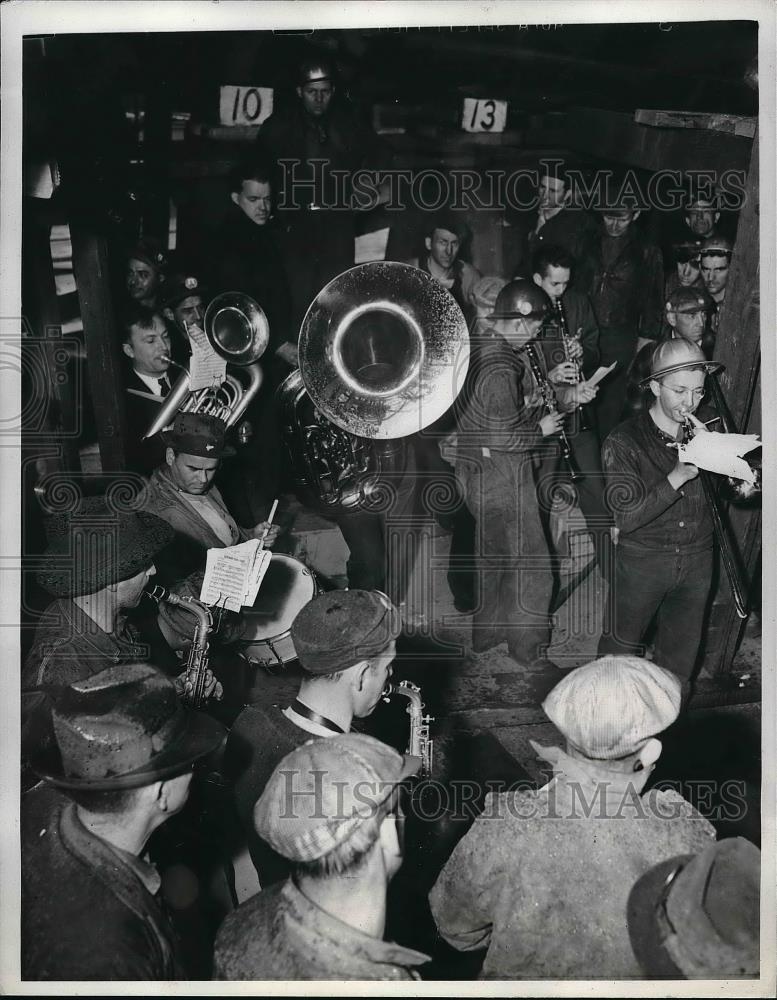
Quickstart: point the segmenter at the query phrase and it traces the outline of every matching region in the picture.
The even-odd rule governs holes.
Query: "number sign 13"
[[[483,132],[502,133],[505,128],[507,112],[507,102],[489,99],[465,98],[463,103],[462,130],[469,132]]]
[[[220,87],[220,124],[225,125],[260,125],[272,114],[273,106],[273,89],[264,87],[224,85]]]

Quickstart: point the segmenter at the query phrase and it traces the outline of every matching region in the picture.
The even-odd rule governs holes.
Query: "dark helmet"
[[[527,279],[517,279],[509,282],[504,286],[497,297],[493,311],[487,319],[542,318],[551,310],[550,300],[544,291],[532,281]]]

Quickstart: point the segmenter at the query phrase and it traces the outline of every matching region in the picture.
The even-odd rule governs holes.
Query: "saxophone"
[[[420,688],[409,681],[405,680],[395,684],[388,683],[381,696],[388,703],[392,694],[399,694],[409,699],[407,712],[410,717],[409,741],[407,755],[421,758],[420,775],[425,778],[431,777],[433,756],[433,741],[429,735],[429,724],[434,721],[433,717],[423,714],[424,703],[422,702]]]
[[[205,701],[205,689],[209,656],[209,646],[208,637],[213,628],[213,617],[209,607],[190,597],[181,597],[158,585],[146,588],[146,593],[159,603],[163,601],[178,606],[194,615],[197,621],[184,674],[185,678],[182,699],[194,708],[200,708]]]

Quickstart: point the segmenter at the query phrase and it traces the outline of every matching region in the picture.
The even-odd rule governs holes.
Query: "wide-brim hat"
[[[663,341],[657,345],[651,357],[650,366],[650,372],[639,382],[639,386],[646,386],[651,382],[678,371],[701,367],[708,374],[714,374],[726,369],[722,363],[707,360],[702,349],[684,338],[676,338]]]
[[[678,855],[656,865],[638,879],[632,888],[627,903],[627,921],[634,955],[650,978],[727,978],[752,977],[758,974],[759,954],[760,853],[754,844],[741,836],[714,842],[698,854]]]
[[[27,727],[35,732],[38,746],[29,752],[28,763],[41,778],[61,789],[109,791],[136,788],[182,774],[197,760],[215,750],[227,734],[224,727],[209,715],[187,709],[180,701],[172,681],[151,664],[126,664],[112,667],[68,687],[44,690],[45,697],[35,707]]]
[[[156,555],[174,540],[175,533],[171,526],[161,518],[143,511],[120,511],[112,509],[104,497],[84,499],[76,510],[52,518],[47,528],[51,541],[44,553],[44,565],[35,576],[41,587],[56,597],[76,597],[96,592],[108,586],[131,578],[153,564]]]

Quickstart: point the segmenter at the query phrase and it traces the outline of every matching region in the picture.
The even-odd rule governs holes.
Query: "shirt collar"
[[[156,395],[161,396],[161,388],[159,384],[160,379],[168,379],[168,385],[169,381],[167,374],[158,377],[150,376],[141,373],[134,369],[135,374],[143,383],[147,385],[152,392]]]
[[[329,940],[336,942],[355,956],[375,963],[395,965],[405,967],[418,966],[430,961],[430,956],[392,942],[370,936],[343,922],[319,907],[305,896],[290,878],[285,884],[282,891],[283,901],[294,916],[307,928],[311,928]]]
[[[76,842],[84,844],[93,843],[115,855],[122,864],[132,872],[151,895],[156,895],[161,886],[161,878],[156,868],[149,862],[131,853],[117,847],[106,840],[93,834],[79,819],[75,803],[70,802],[64,808],[61,815],[62,831],[69,840],[75,838]]]

